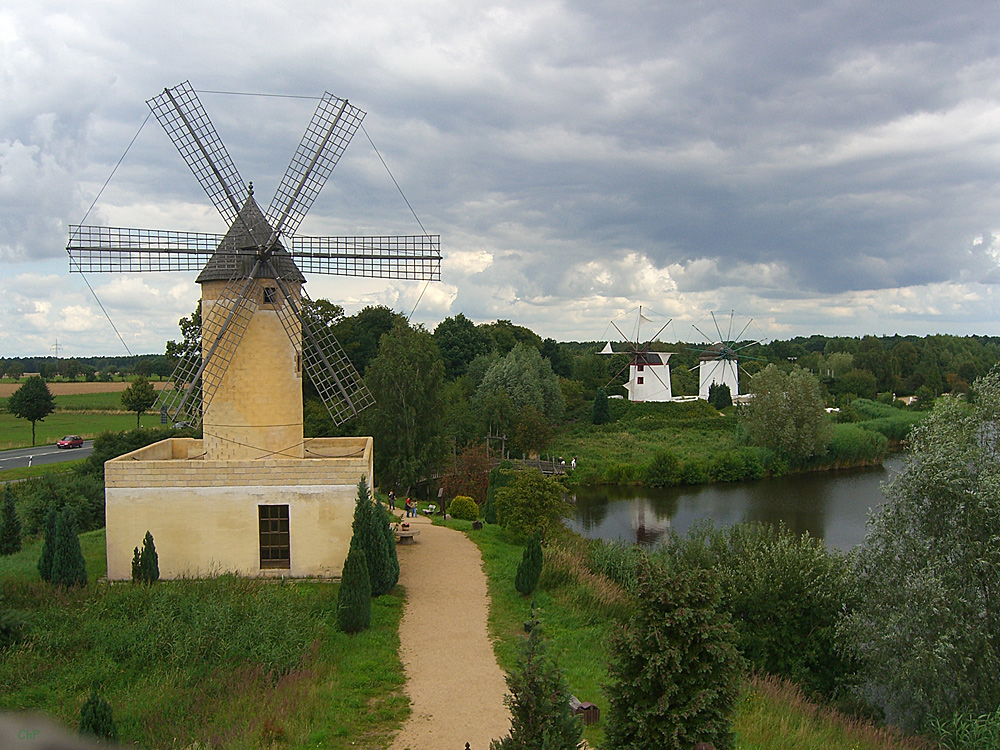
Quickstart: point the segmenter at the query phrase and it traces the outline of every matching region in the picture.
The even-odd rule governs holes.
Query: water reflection
[[[883,467],[835,472],[821,472],[752,482],[658,489],[627,487],[580,488],[569,498],[575,502],[576,514],[569,522],[570,527],[586,537],[651,544],[661,539],[671,527],[683,535],[699,519],[710,519],[717,526],[725,526],[745,520],[776,524],[783,521],[795,534],[805,532],[825,540],[829,546],[847,550],[863,541],[869,510],[878,507],[884,500],[881,487],[902,465],[904,458],[896,457],[887,461]]]

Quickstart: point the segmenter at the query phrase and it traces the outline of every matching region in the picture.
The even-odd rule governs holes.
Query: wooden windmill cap
[[[249,194],[237,218],[196,280],[200,284],[215,281],[228,281],[234,278],[248,278],[253,270],[261,245],[267,242],[272,233],[272,228],[253,198],[252,183]],[[305,283],[305,278],[279,240],[270,256],[270,264],[263,264],[254,275],[258,278],[273,278],[277,276],[287,281]]]

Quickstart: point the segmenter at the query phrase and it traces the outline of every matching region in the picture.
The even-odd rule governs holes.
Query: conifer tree
[[[148,529],[143,540],[143,545],[140,555],[140,571],[143,582],[151,584],[159,579],[158,556],[155,547],[153,538]]]
[[[138,547],[135,547],[132,561],[131,570],[132,581],[135,583],[141,582],[142,578],[141,555]]]
[[[541,545],[537,537],[531,536],[528,541],[522,553],[522,558],[517,570],[515,578],[515,589],[525,596],[530,595],[536,587],[542,570],[543,558]]]
[[[742,663],[735,645],[736,635],[727,615],[718,609],[720,592],[711,571],[687,571],[673,577],[648,565],[642,572],[637,599],[640,604],[625,627],[612,642],[611,683],[604,688],[610,703],[606,744],[608,750],[623,750],[641,747],[686,750],[704,741],[722,750],[732,747],[731,720],[742,682]]]
[[[521,657],[514,671],[508,674],[506,681],[510,693],[503,699],[511,714],[511,730],[504,739],[491,741],[490,750],[576,750],[582,738],[582,722],[572,712],[569,701],[570,695],[564,674],[548,656],[541,626],[535,622],[524,645]]]
[[[60,514],[57,522],[51,570],[51,582],[55,585],[71,586],[76,585],[86,585],[87,581],[86,567],[79,541],[75,512],[72,508],[67,506]]]
[[[371,588],[371,596],[377,597],[388,592],[398,582],[398,562],[396,555],[394,535],[385,533],[388,529],[388,519],[373,499],[367,485],[367,481],[363,478],[358,486],[358,494],[352,528],[352,544],[357,544],[364,550],[368,569]]]
[[[113,743],[117,742],[117,731],[110,704],[93,690],[91,695],[81,708],[79,735],[89,735]]]
[[[49,582],[52,580],[52,565],[56,542],[56,531],[58,523],[58,513],[54,507],[51,507],[47,515],[44,534],[44,539],[41,554],[38,563],[38,569],[42,579]]]
[[[607,394],[604,388],[599,388],[596,393],[593,405],[592,418],[592,423],[596,425],[607,424],[610,420],[610,411]]]
[[[344,565],[337,603],[337,623],[340,630],[347,633],[354,633],[365,629],[370,625],[371,611],[371,588],[365,552],[353,539]]]
[[[15,509],[13,494],[8,484],[4,491],[2,506],[0,510],[0,555],[9,555],[21,550],[21,524]]]

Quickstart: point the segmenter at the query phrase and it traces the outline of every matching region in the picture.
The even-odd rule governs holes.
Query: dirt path
[[[488,592],[480,554],[476,545],[460,532],[432,525],[427,518],[409,519],[420,532],[413,545],[399,545],[400,581],[407,589],[407,602],[400,628],[401,654],[407,679],[406,691],[411,701],[412,715],[395,739],[391,750],[461,750],[468,741],[472,750],[488,750],[490,739],[503,737],[510,729],[509,714],[502,702],[506,689],[504,676],[496,662],[487,630]]]

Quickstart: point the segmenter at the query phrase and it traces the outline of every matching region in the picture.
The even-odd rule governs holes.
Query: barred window
[[[275,568],[290,568],[289,505],[260,505],[259,510],[260,563],[261,569]]]

